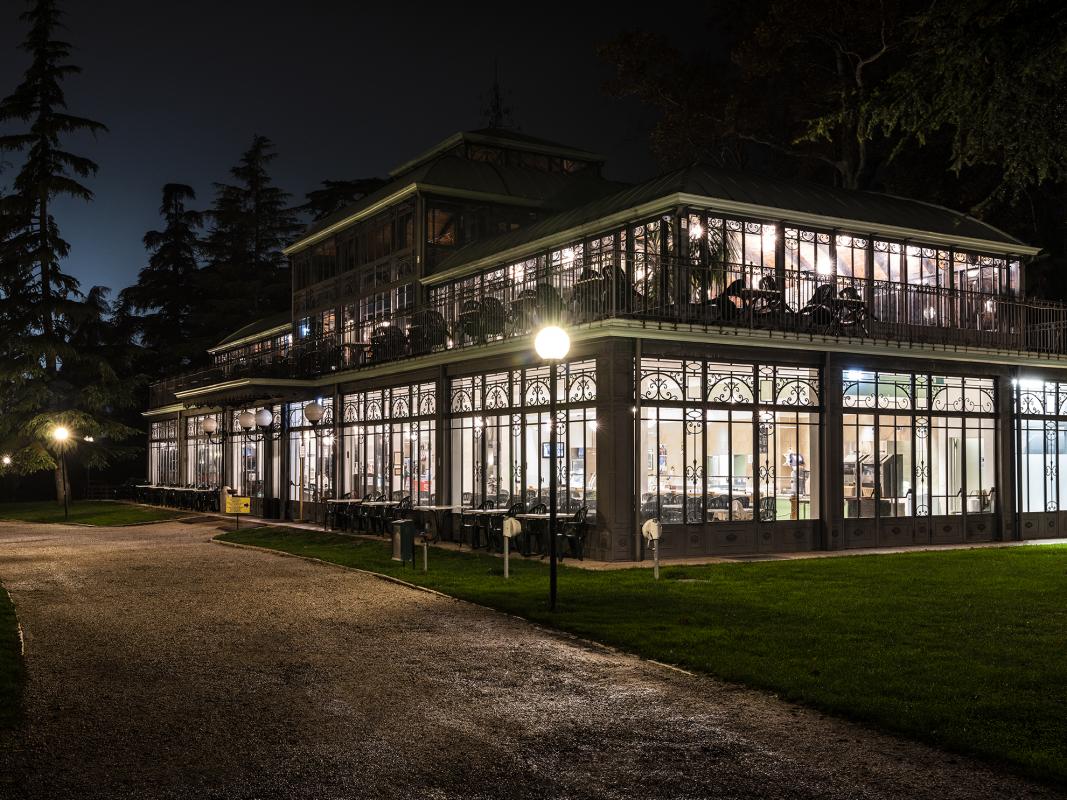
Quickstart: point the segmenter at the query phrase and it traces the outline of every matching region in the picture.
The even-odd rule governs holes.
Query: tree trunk
[[[62,506],[65,497],[69,499],[70,492],[69,477],[65,475],[62,462],[59,462],[54,471],[54,476],[56,491],[56,502]]]

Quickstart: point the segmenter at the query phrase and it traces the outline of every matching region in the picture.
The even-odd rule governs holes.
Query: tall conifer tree
[[[188,207],[187,203],[195,199],[195,190],[184,184],[169,183],[163,186],[160,213],[164,223],[163,230],[148,231],[142,241],[150,254],[147,266],[140,271],[137,282],[123,291],[120,296],[122,306],[137,313],[135,320],[142,343],[153,356],[156,370],[167,370],[193,363],[200,358],[202,349],[202,333],[196,328],[194,313],[200,300],[199,279],[201,242],[197,233],[203,224],[203,213]]]
[[[273,184],[267,168],[276,157],[272,142],[265,137],[256,135],[236,166],[231,171],[232,183],[216,185],[216,198],[208,214],[212,224],[204,245],[209,261],[205,275],[209,280],[212,315],[215,320],[246,321],[284,309],[289,299],[290,286],[287,262],[281,250],[300,231],[300,225],[288,202],[290,195]]]
[[[68,62],[71,46],[55,36],[61,26],[61,13],[55,0],[35,0],[21,18],[30,28],[21,47],[31,58],[22,82],[0,102],[0,126],[17,130],[0,136],[0,151],[20,154],[22,159],[9,194],[0,201],[0,286],[3,292],[2,339],[6,357],[0,360],[0,442],[20,473],[49,469],[55,472],[57,501],[70,491],[48,439],[56,425],[66,425],[82,438],[86,435],[115,442],[134,432],[115,418],[116,412],[133,401],[130,381],[120,380],[97,346],[71,340],[109,311],[105,290],[95,287],[87,298],[80,293],[78,281],[61,268],[71,248],[62,237],[51,207],[56,197],[72,197],[91,202],[93,192],[80,181],[95,174],[98,166],[88,158],[64,150],[63,139],[72,134],[106,131],[104,124],[67,113],[62,81],[81,70]],[[100,463],[101,449],[84,454]]]

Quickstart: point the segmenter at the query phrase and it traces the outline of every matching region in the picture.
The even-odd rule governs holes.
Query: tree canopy
[[[84,459],[100,464],[123,452],[119,443],[135,431],[120,420],[121,412],[136,403],[136,379],[128,373],[121,375],[110,358],[118,353],[105,320],[111,311],[106,288],[93,287],[84,295],[76,279],[63,271],[62,261],[70,255],[70,246],[62,237],[50,205],[58,197],[71,197],[89,202],[94,194],[82,181],[96,174],[97,164],[64,148],[65,139],[80,133],[106,131],[104,124],[67,113],[62,80],[81,71],[69,61],[71,45],[55,36],[62,27],[61,14],[54,0],[36,0],[21,18],[30,28],[21,49],[31,57],[22,81],[0,103],[0,151],[17,154],[21,160],[10,191],[0,197],[0,326],[0,445],[13,461],[9,468],[23,474],[48,469],[55,471],[57,500],[69,492],[68,478],[59,466],[52,432],[64,426],[76,434],[64,447],[89,437],[101,447],[79,448]]]

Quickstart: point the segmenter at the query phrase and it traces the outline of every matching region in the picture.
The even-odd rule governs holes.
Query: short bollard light
[[[430,534],[429,525],[427,524],[424,529],[422,538],[423,560],[423,572],[428,573],[428,547],[431,536]]]
[[[658,519],[653,518],[646,521],[642,526],[642,533],[653,553],[654,561],[654,579],[659,580],[659,543],[662,533],[662,526]]]
[[[509,562],[510,540],[521,533],[521,524],[518,519],[508,516],[503,521],[502,530],[504,541],[504,578],[509,579]]]

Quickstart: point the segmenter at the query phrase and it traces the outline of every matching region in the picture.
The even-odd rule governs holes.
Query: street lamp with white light
[[[550,610],[555,610],[557,594],[557,543],[556,538],[559,455],[558,450],[558,422],[556,418],[557,370],[558,363],[567,356],[570,348],[570,337],[564,329],[554,324],[543,328],[535,335],[534,348],[538,356],[550,365],[550,444],[551,464],[549,472],[549,521],[548,530],[550,561]]]
[[[321,428],[325,413],[324,407],[318,402],[313,400],[304,406],[303,415],[312,428],[312,433],[316,440],[316,459],[318,463],[316,473],[316,480],[323,519],[323,529],[328,531],[328,508],[321,485],[322,469],[322,454],[323,438],[326,431]],[[300,516],[303,520],[303,499],[304,495],[303,478],[301,474],[300,504]],[[303,472],[303,457],[301,463],[301,473]],[[332,436],[329,441],[332,445]]]

